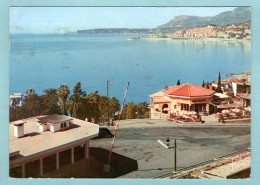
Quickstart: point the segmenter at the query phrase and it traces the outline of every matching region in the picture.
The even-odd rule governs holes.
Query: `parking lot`
[[[119,177],[120,178],[151,178],[170,172],[174,170],[174,150],[165,148],[156,141],[159,139],[163,141],[168,137],[171,139],[170,145],[174,146],[174,139],[177,139],[177,170],[186,167],[231,153],[246,148],[250,147],[250,125],[247,121],[244,125],[241,121],[237,126],[212,126],[188,127],[175,125],[164,120],[153,120],[145,119],[143,120],[127,120],[121,121],[114,147],[114,152],[125,156],[132,159],[137,160],[138,166],[138,170]],[[98,147],[109,150],[111,145],[112,138],[106,138],[102,139],[90,140],[90,147]],[[113,127],[109,127],[113,134],[114,129]]]

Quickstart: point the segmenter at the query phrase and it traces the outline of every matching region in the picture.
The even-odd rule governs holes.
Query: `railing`
[[[226,155],[221,156],[210,160],[195,164],[185,168],[178,169],[177,171],[173,172],[174,171],[166,173],[162,175],[154,177],[154,179],[163,178],[173,178],[178,175],[185,171],[188,172],[188,171],[198,167],[202,166],[215,162],[223,160],[226,158],[235,156],[243,153],[250,152],[251,150],[251,148],[247,148],[240,150],[236,152],[231,153]]]
[[[157,112],[159,113],[150,113],[150,118],[153,119],[164,119],[169,118],[170,114],[168,113],[161,113]]]

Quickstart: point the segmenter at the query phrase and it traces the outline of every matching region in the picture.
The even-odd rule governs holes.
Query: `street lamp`
[[[164,144],[161,140],[157,140],[157,142],[158,142],[167,149],[175,148],[174,149],[174,169],[176,172],[177,168],[177,149],[176,151],[177,148],[176,139],[174,139],[174,147],[170,147],[170,140],[168,136],[166,139],[166,143]]]
[[[166,144],[169,148],[170,141],[169,137],[167,137],[166,142]]]
[[[107,102],[108,110],[108,116],[107,114],[108,118],[108,126],[109,124],[109,85],[112,85],[114,80],[110,80],[109,82],[107,79],[107,98],[108,104]]]

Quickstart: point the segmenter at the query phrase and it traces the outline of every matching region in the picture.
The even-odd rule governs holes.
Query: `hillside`
[[[247,40],[247,41],[251,40],[251,23],[252,22],[248,21],[247,22],[232,24],[224,26],[219,26],[211,25],[198,27],[187,29],[178,30],[175,32],[169,33],[165,33],[155,34],[148,37],[150,38],[161,38],[182,39],[222,39],[243,40]]]
[[[162,33],[162,34],[175,32],[179,30],[188,29],[207,26],[209,25],[222,26],[226,26],[230,24],[234,24],[239,23],[251,21],[251,7],[239,7],[232,10],[234,11],[229,11],[223,12],[215,16],[211,16],[203,17],[198,16],[180,15],[175,17],[167,23],[160,25],[153,29],[144,29],[146,28],[141,29],[119,28],[110,28],[98,29],[78,30],[77,33],[80,34],[155,34]]]
[[[200,27],[210,25],[222,26],[226,26],[230,24],[240,23],[242,22],[251,21],[251,8],[249,7],[238,7],[240,8],[236,8],[232,11],[229,11],[223,12],[215,16],[209,17],[190,16],[186,15],[182,15],[174,17],[174,18],[165,24],[159,26],[156,28],[162,30],[171,28],[171,29],[175,28],[176,30],[193,28],[198,27]]]
[[[80,34],[151,34],[155,33],[154,30],[155,29],[136,29],[120,28],[108,28],[104,29],[96,29],[82,30],[78,30],[77,33]]]

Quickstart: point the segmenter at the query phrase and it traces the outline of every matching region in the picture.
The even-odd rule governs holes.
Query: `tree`
[[[128,106],[126,103],[123,107],[121,114],[120,119],[126,119],[127,117],[127,110]]]
[[[203,87],[205,87],[205,83],[203,79],[202,86]]]
[[[221,77],[219,72],[218,83],[218,85],[216,89],[216,92],[221,93],[223,92],[221,88]]]
[[[138,116],[136,114],[137,110],[137,107],[133,102],[132,100],[130,104],[128,104],[126,114],[126,119],[134,119]]]
[[[209,89],[209,82],[207,82],[207,89]]]
[[[50,88],[45,90],[44,91],[45,94],[41,96],[43,102],[44,110],[41,114],[49,115],[54,114],[61,114],[61,110],[59,106],[58,105],[59,98],[57,94],[57,89],[54,89]]]
[[[114,97],[113,97],[109,99],[110,113],[111,114],[110,117],[115,117],[115,113],[119,111],[120,109],[120,104],[118,99]]]
[[[108,103],[109,105],[109,116],[110,118],[114,118],[115,120],[116,116],[115,113],[119,111],[120,107],[120,104],[118,99],[114,97],[108,99],[107,96],[100,96],[99,99],[98,103],[98,107],[100,112],[100,117],[102,121],[108,120],[107,119],[108,115]]]
[[[82,103],[83,103],[81,98],[78,96],[73,94],[73,95],[70,96],[69,101],[67,104],[68,105],[67,108],[68,112],[70,113],[72,117],[79,118],[77,117],[77,113],[78,113],[80,108],[82,107]]]
[[[20,108],[22,109],[22,113],[21,118],[26,118],[39,115],[45,110],[45,106],[43,105],[43,101],[42,97],[37,95],[38,94],[32,94],[30,95],[25,97],[24,102]]]
[[[23,119],[34,116],[43,115],[59,114],[62,112],[61,111],[58,105],[58,96],[54,94],[44,94],[40,96],[39,97],[36,93],[32,94],[33,91],[28,91],[27,96],[25,96],[24,102],[21,107],[12,108],[8,109],[10,110],[10,114],[9,115],[10,121],[14,121],[16,120]]]
[[[57,95],[57,89],[49,88],[43,91],[47,96],[53,95]]]
[[[97,122],[100,118],[100,111],[99,107],[100,95],[98,95],[98,91],[94,91],[96,92],[92,92],[84,98],[85,101],[85,105],[82,113],[89,119],[90,119],[94,118]]]
[[[180,79],[178,79],[177,84],[178,85],[180,85]]]
[[[68,107],[67,105],[68,112],[73,116],[71,117],[80,118],[81,118],[80,112],[83,110],[83,106],[87,106],[86,100],[83,99],[86,97],[86,92],[81,89],[81,84],[79,81],[75,86],[73,90],[73,94],[69,97],[69,102],[67,103]]]
[[[137,111],[138,113],[137,118],[143,118],[147,117],[147,112],[149,111],[148,104],[146,102],[143,102],[139,103],[137,107]],[[149,118],[149,113],[148,116]]]
[[[212,90],[216,91],[216,90],[215,86],[212,86]]]
[[[35,89],[30,88],[26,90],[25,93],[26,96],[31,96],[29,95],[35,94]]]
[[[66,115],[67,115],[67,111],[66,106],[67,99],[70,93],[69,87],[65,84],[64,84],[60,85],[60,86],[58,90],[58,95],[60,99],[60,104],[62,111],[63,114]]]

